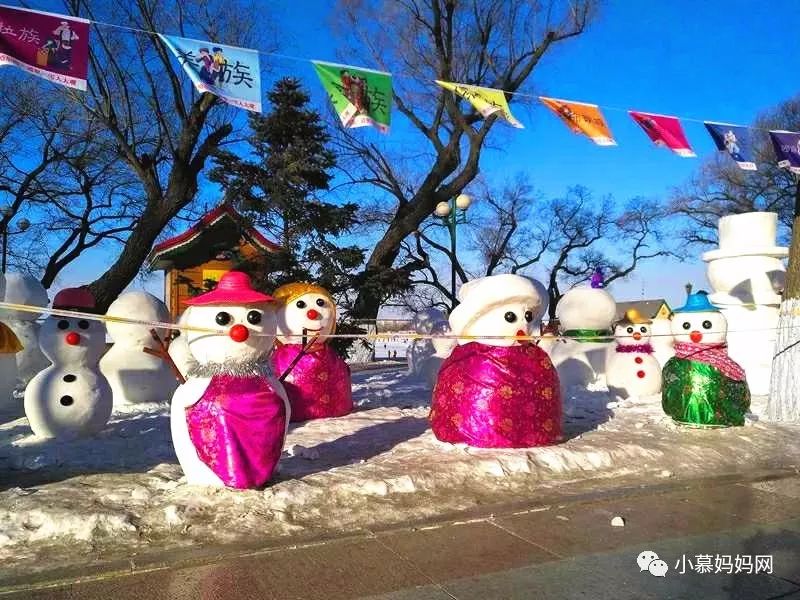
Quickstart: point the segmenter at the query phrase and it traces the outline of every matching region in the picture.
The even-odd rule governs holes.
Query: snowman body
[[[661,367],[654,354],[654,350],[650,343],[651,335],[649,323],[619,323],[614,330],[615,344],[608,349],[608,360],[606,366],[606,382],[609,389],[624,397],[642,397],[660,393],[662,380],[661,375]]]
[[[176,338],[175,336],[169,345],[168,354],[182,375],[186,375],[197,363],[189,349],[187,339],[188,335],[186,331],[182,331],[178,329]],[[188,318],[188,311],[185,311],[179,318],[177,324],[179,326],[185,325]]]
[[[160,358],[144,352],[145,347],[156,349],[150,332],[151,326],[120,323],[108,321],[106,325],[108,333],[114,343],[111,348],[100,361],[100,369],[111,385],[115,406],[168,401],[177,387],[177,382],[167,363]],[[123,294],[111,304],[107,313],[109,316],[129,317],[152,322],[169,322],[169,313],[165,305],[155,297],[145,292],[134,291]],[[164,339],[166,331],[156,329],[159,338]]]
[[[46,438],[70,439],[95,434],[105,427],[112,412],[113,400],[111,387],[99,369],[99,361],[105,349],[105,329],[99,321],[51,316],[44,321],[39,336],[39,344],[44,355],[52,364],[36,375],[25,388],[24,401],[25,414],[35,435]]]
[[[41,351],[38,342],[40,326],[37,322],[42,313],[37,313],[17,311],[7,311],[5,315],[7,324],[14,332],[23,346],[23,350],[16,354],[17,383],[24,386],[39,372],[46,368],[50,363]],[[6,278],[5,302],[35,306],[46,307],[49,302],[46,290],[37,279],[27,274],[9,273]]]

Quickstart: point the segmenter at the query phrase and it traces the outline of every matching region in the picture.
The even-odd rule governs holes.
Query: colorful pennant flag
[[[742,170],[758,170],[754,159],[754,152],[750,132],[748,128],[729,124],[712,122],[703,122],[715,143],[719,151],[727,152]]]
[[[390,116],[393,93],[390,73],[346,65],[316,61],[312,61],[320,81],[327,92],[344,127],[351,128],[373,126],[383,133],[388,133],[390,126]]]
[[[192,39],[158,34],[161,39],[177,58],[199,92],[207,92],[217,95],[229,104],[255,112],[261,112],[261,92],[259,55],[257,51]]]
[[[602,146],[612,146],[616,143],[604,118],[597,105],[545,97],[539,97],[540,101],[549,108],[576,134],[583,134],[590,138],[596,144]]]
[[[0,66],[14,65],[49,81],[84,91],[86,91],[89,53],[88,46],[90,21],[76,17],[0,5]]]
[[[778,159],[778,166],[782,168],[787,168],[793,173],[800,174],[800,133],[787,131],[770,131],[769,134]]]
[[[507,123],[516,128],[525,128],[511,113],[503,90],[451,82],[442,81],[436,80],[436,83],[445,89],[451,91],[470,102],[479,113],[485,118],[493,114],[498,113]]]
[[[635,122],[640,125],[647,135],[656,145],[666,147],[681,157],[695,157],[696,155],[692,150],[686,138],[679,120],[675,117],[634,111],[628,111]]]

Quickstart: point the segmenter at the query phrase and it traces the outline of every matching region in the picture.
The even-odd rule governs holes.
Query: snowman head
[[[616,323],[614,329],[614,334],[615,340],[618,345],[625,346],[647,344],[649,343],[652,335],[651,329],[652,321],[648,319],[643,318],[638,311],[632,309],[627,311],[624,318]]]
[[[272,297],[254,290],[247,275],[241,272],[231,271],[222,276],[215,290],[194,298],[186,303],[189,307],[185,314],[185,323],[190,329],[184,333],[190,352],[200,365],[217,364],[229,364],[233,365],[259,362],[273,346],[277,327]],[[198,329],[211,329],[221,331],[216,334]]]
[[[170,322],[170,316],[167,307],[156,297],[146,292],[140,291],[135,291],[122,294],[109,307],[106,315],[130,318],[153,322]],[[151,327],[147,325],[138,325],[106,321],[106,327],[109,335],[115,343],[125,347],[137,348],[152,347],[153,341],[150,332]],[[163,340],[166,331],[157,329],[158,334]]]
[[[304,333],[310,337],[317,335],[328,335],[334,332],[336,325],[336,305],[330,293],[324,288],[314,284],[303,282],[294,282],[279,287],[273,294],[278,305],[277,314],[278,340],[284,344],[301,344]]]
[[[6,273],[5,278],[5,301],[9,303],[46,307],[49,302],[47,291],[37,279],[31,275],[18,273]],[[4,315],[8,320],[27,321],[35,321],[40,317],[41,313],[17,311],[4,311]],[[3,298],[2,285],[0,283],[0,298]]]
[[[604,289],[588,287],[576,287],[567,291],[561,298],[556,307],[556,316],[563,331],[590,330],[609,331],[616,316],[616,302],[609,292]]]
[[[105,350],[105,328],[100,320],[87,318],[60,317],[55,315],[49,317],[43,322],[39,335],[39,344],[43,354],[55,364],[91,365],[99,361]],[[88,288],[69,288],[60,291],[54,298],[53,305],[55,309],[79,311],[89,313],[95,312],[95,300]]]
[[[676,342],[710,344],[721,344],[726,341],[727,333],[727,321],[723,314],[709,302],[706,292],[701,292],[690,294],[685,305],[675,310],[671,322],[671,332]]]
[[[474,341],[491,346],[510,346],[525,342],[512,339],[516,336],[531,336],[538,327],[538,323],[546,308],[546,295],[541,284],[525,277],[512,274],[504,274],[485,277],[471,281],[463,285],[459,291],[460,304],[452,311],[449,320],[453,335],[477,336],[478,340],[466,337],[459,340],[460,345]],[[488,336],[506,336],[493,339]]]

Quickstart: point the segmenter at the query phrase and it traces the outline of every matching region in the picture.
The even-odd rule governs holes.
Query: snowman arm
[[[173,396],[173,404],[177,403],[187,408],[193,405],[199,401],[203,395],[211,381],[211,378],[205,378],[193,377],[188,380],[177,388]]]

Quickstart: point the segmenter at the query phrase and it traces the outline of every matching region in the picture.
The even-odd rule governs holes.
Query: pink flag
[[[677,117],[632,111],[628,111],[635,122],[640,125],[647,135],[656,145],[666,147],[682,157],[695,157],[696,155],[692,150],[682,128],[680,121]]]

